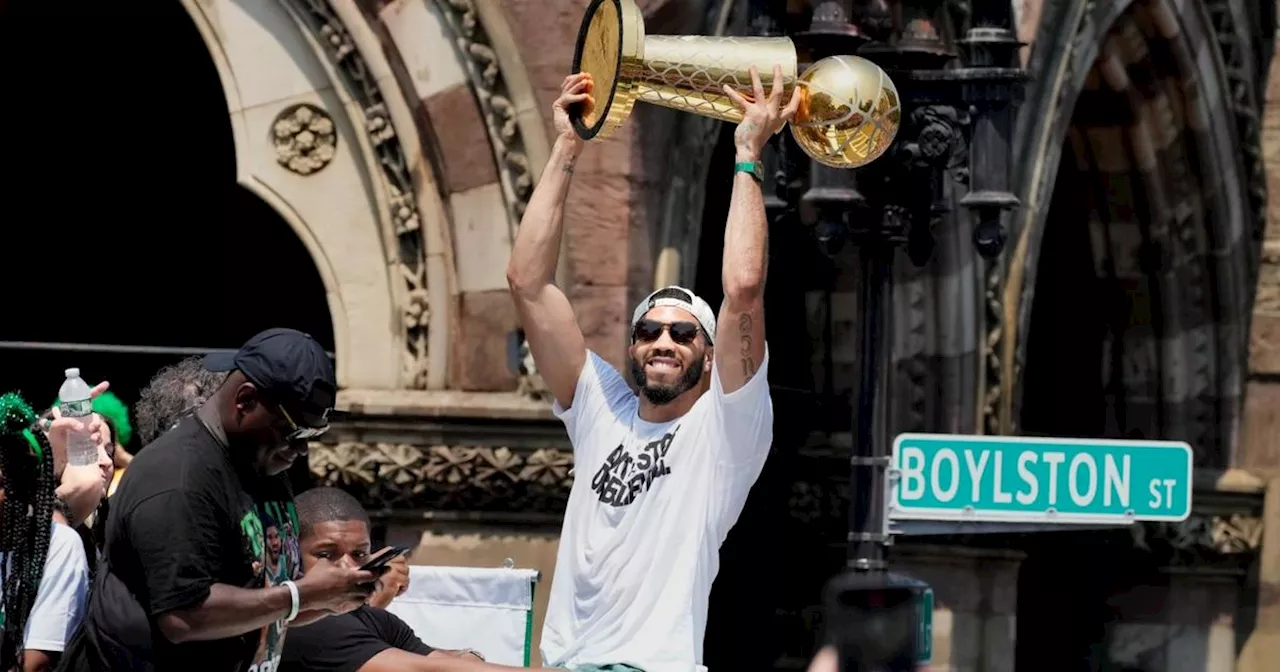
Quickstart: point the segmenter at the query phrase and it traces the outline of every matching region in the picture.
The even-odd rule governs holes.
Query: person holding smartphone
[[[272,559],[264,521],[289,522],[297,530],[297,515],[286,471],[306,450],[307,442],[325,432],[336,397],[334,370],[325,350],[309,335],[290,329],[270,329],[251,338],[238,352],[205,357],[209,370],[229,372],[219,387],[198,409],[136,456],[120,483],[107,518],[103,554],[84,624],[63,655],[63,670],[174,670],[195,667],[208,672],[270,672],[277,669],[287,629],[361,606],[371,593],[376,577],[344,563],[317,562],[302,576],[300,558],[287,539],[277,540],[278,557]]]
[[[366,604],[348,613],[327,618],[306,626],[290,629],[278,672],[403,672],[510,672],[526,669],[487,663],[479,652],[436,649],[424,643],[404,621],[382,608]],[[354,497],[335,487],[317,487],[298,494],[296,502],[300,524],[300,543],[304,576],[323,563],[368,570],[379,575],[377,593],[394,560],[401,558],[410,549],[391,547],[377,553],[371,553],[370,527],[367,513]]]

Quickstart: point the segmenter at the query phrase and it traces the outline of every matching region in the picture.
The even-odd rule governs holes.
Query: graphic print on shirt
[[[600,502],[616,507],[627,507],[641,494],[648,491],[656,480],[672,472],[665,462],[666,455],[679,428],[678,424],[674,429],[644,446],[634,454],[626,449],[625,443],[617,445],[592,478],[592,487]]]
[[[273,501],[259,504],[243,517],[240,524],[246,551],[252,562],[254,577],[253,587],[260,588],[280,585],[283,581],[297,578],[300,574],[300,559],[297,540],[298,524],[296,510],[292,502]],[[286,624],[282,619],[261,629],[257,650],[247,672],[275,672],[279,666]]]

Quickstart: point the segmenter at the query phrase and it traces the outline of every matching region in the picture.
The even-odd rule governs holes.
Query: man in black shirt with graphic
[[[333,368],[323,348],[307,334],[289,329],[272,329],[254,336],[236,354],[207,356],[204,364],[213,371],[230,371],[225,381],[197,412],[160,437],[134,459],[116,491],[107,522],[103,558],[85,622],[63,656],[63,670],[167,670],[193,668],[215,672],[274,672],[278,666],[286,628],[355,609],[365,601],[377,577],[344,564],[319,562],[302,579],[297,553],[282,552],[272,573],[262,520],[290,521],[297,530],[297,514],[285,472],[297,457],[306,456],[306,442],[324,432],[337,394]],[[297,548],[285,539],[281,549]]]
[[[511,672],[526,669],[485,663],[477,652],[436,650],[421,641],[410,627],[395,615],[376,607],[363,606],[349,613],[324,619],[308,626],[290,629],[279,672]],[[302,493],[297,498],[298,517],[301,523],[300,541],[303,571],[308,573],[323,562],[355,567],[368,561],[371,552],[368,516],[358,501],[344,491],[322,486]]]

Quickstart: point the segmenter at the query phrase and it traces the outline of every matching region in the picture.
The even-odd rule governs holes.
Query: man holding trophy
[[[725,86],[724,93],[742,112],[735,134],[735,177],[725,236],[722,277],[725,300],[717,317],[704,301],[683,287],[660,289],[635,308],[629,364],[640,394],[633,393],[620,373],[588,349],[566,296],[553,284],[561,242],[564,203],[576,161],[585,143],[573,123],[596,110],[596,84],[589,71],[567,76],[553,110],[557,138],[547,166],[523,217],[508,269],[508,280],[536,363],[556,401],[554,410],[565,424],[574,447],[577,474],[566,511],[541,647],[543,665],[585,671],[691,672],[700,669],[709,593],[718,569],[718,549],[737,518],[767,456],[772,439],[772,406],[768,388],[763,299],[767,260],[767,230],[759,161],[766,142],[796,114],[800,96],[785,101],[782,68],[774,68],[772,89],[766,94],[757,71],[751,68],[752,91],[742,93]]]
[[[566,509],[541,646],[543,665],[587,672],[705,672],[702,656],[710,589],[719,567],[718,550],[737,519],[769,453],[773,422],[763,310],[768,244],[760,158],[767,141],[787,124],[799,148],[828,167],[847,169],[867,164],[888,150],[900,123],[900,102],[892,80],[869,60],[847,55],[825,56],[801,70],[796,45],[787,37],[746,37],[646,36],[636,0],[590,0],[578,37],[572,70],[552,108],[557,136],[550,158],[523,217],[508,267],[508,281],[537,367],[555,398],[554,412],[564,423],[574,449],[576,476]],[[637,101],[736,123],[734,181],[724,239],[722,277],[724,300],[718,314],[690,290],[672,285],[652,293],[633,310],[628,365],[639,394],[609,364],[588,349],[565,294],[554,283],[563,230],[564,205],[574,166],[586,140],[606,137],[624,121]],[[772,71],[772,87],[766,94],[759,71]]]

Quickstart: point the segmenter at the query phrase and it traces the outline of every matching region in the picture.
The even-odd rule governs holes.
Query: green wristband
[[[762,167],[759,161],[739,161],[735,163],[735,172],[744,172],[750,175],[759,183],[763,183],[763,172]]]

